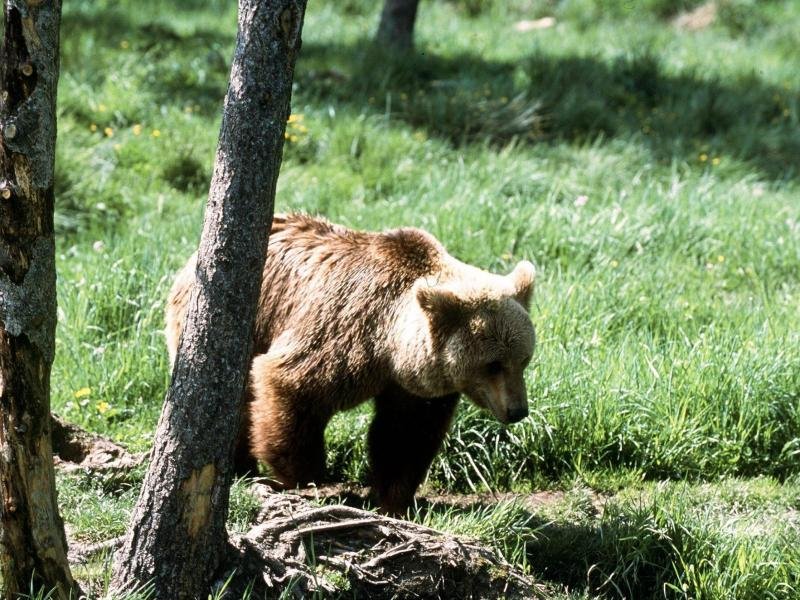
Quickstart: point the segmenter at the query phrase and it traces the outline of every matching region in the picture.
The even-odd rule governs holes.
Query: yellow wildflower
[[[104,129],[104,133],[106,137],[113,137],[114,133],[113,129],[110,127],[105,127]]]
[[[718,255],[717,258],[717,262],[719,263],[723,263],[725,260],[725,256],[723,255]]]
[[[153,129],[151,133],[151,136],[155,138],[157,138],[161,136],[161,133],[159,129]]]
[[[95,123],[91,123],[89,128],[91,132],[96,132],[98,128],[96,124]]]
[[[620,265],[619,264],[617,260],[611,260],[609,264],[610,264],[611,268],[616,268]]]
[[[126,40],[122,40],[120,43],[120,48],[125,49],[127,49],[129,46],[129,42]]]
[[[108,411],[110,407],[109,403],[105,401],[100,401],[96,406],[97,410],[102,414]]]
[[[303,114],[291,114],[288,118],[288,123],[293,123],[298,122],[303,120],[304,116]]]
[[[101,112],[106,112],[107,108],[107,107],[105,104],[101,103],[98,106],[98,111]]]
[[[712,165],[716,166],[720,164],[721,160],[719,157],[714,157],[711,162],[712,162]]]
[[[700,163],[701,162],[706,162],[708,159],[708,155],[705,153],[701,153],[699,156]]]
[[[90,395],[91,393],[91,388],[87,387],[83,387],[74,393],[74,397],[77,399],[85,397]]]
[[[132,132],[135,136],[139,136],[142,132],[142,128],[141,124],[134,124],[132,128]]]

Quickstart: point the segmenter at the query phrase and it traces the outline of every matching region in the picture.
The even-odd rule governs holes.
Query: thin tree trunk
[[[239,0],[239,29],[196,269],[196,279],[171,382],[157,430],[151,462],[132,519],[131,526],[122,549],[117,553],[112,588],[118,591],[152,583],[156,598],[168,599],[204,597],[227,548],[226,522],[233,450],[250,355],[253,323],[272,216],[295,65],[306,4],[305,0]]]
[[[70,573],[63,525],[57,505],[50,434],[50,374],[55,345],[56,311],[53,178],[56,131],[55,111],[59,61],[60,0],[40,1],[5,0],[4,9],[5,28],[0,64],[2,87],[0,102],[0,317],[0,574],[5,598],[15,598],[31,589],[54,589],[57,598],[77,597],[79,590]]]
[[[385,0],[376,37],[377,43],[399,50],[407,50],[412,48],[414,28],[419,0]]]

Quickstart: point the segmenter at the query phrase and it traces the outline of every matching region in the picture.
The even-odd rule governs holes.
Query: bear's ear
[[[509,275],[514,287],[514,297],[524,308],[528,309],[530,305],[530,301],[534,291],[535,269],[534,265],[528,261],[521,261]]]
[[[445,331],[451,330],[464,322],[467,312],[465,302],[452,291],[440,286],[428,286],[424,282],[416,288],[416,297],[420,306],[427,317],[432,328]]]

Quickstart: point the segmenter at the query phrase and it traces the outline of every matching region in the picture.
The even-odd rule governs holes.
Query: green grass
[[[531,418],[507,429],[465,402],[426,485],[441,492],[567,490],[564,501],[546,509],[507,504],[422,511],[415,518],[442,528],[478,536],[553,586],[555,598],[793,598],[800,594],[797,512],[800,508],[800,185],[800,74],[796,67],[800,11],[793,1],[720,0],[717,21],[702,32],[680,31],[669,19],[700,2],[563,0],[423,2],[415,54],[393,58],[370,46],[380,3],[349,0],[312,3],[308,11],[279,190],[277,210],[305,210],[360,229],[415,225],[431,231],[459,258],[490,270],[507,271],[522,258],[535,261],[539,273],[532,313],[540,343],[529,377]],[[235,2],[117,2],[78,0],[64,4],[57,169],[59,322],[52,405],[66,418],[141,451],[149,448],[168,380],[162,309],[172,276],[197,245],[235,33]],[[123,532],[141,474],[131,482],[64,476],[59,481],[65,519],[78,539],[101,540]],[[338,416],[328,430],[329,466],[334,480],[364,480],[369,409]],[[241,488],[232,502],[232,528],[245,529],[257,508]],[[554,28],[516,33],[514,22],[554,15]],[[586,502],[589,489],[611,498],[600,515]],[[107,564],[85,576],[102,583]]]
[[[604,508],[600,514],[580,487],[573,489],[558,502],[532,511],[520,502],[477,506],[459,511],[435,506],[417,515],[424,523],[482,539],[498,548],[511,560],[526,566],[544,581],[558,582],[573,589],[587,585],[596,593],[613,597],[680,597],[703,598],[796,598],[800,575],[797,565],[800,518],[797,508],[800,492],[797,482],[781,485],[770,479],[758,478],[750,480],[724,480],[717,484],[658,483],[645,486],[644,490],[623,492],[605,500]]]

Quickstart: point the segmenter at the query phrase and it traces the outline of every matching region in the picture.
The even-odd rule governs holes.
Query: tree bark
[[[112,588],[118,591],[151,584],[158,599],[203,597],[227,549],[226,522],[233,450],[252,342],[252,330],[265,255],[290,101],[293,76],[306,4],[305,0],[239,0],[239,28],[196,269],[196,279],[170,385],[157,429],[151,463],[132,518],[131,526],[122,549],[117,553]]]
[[[60,0],[39,1],[7,0],[4,5],[5,30],[0,61],[0,244],[0,574],[5,598],[15,598],[31,589],[54,590],[58,599],[80,594],[68,567],[63,523],[58,513],[50,435],[50,374],[55,348],[56,311],[53,178],[56,131],[56,96],[59,67]]]
[[[397,50],[410,50],[413,46],[413,34],[419,0],[385,0],[376,37],[378,43]]]

